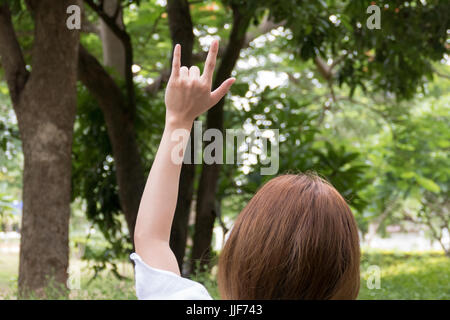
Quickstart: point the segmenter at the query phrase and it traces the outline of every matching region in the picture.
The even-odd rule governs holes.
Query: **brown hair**
[[[276,177],[268,182],[258,191],[239,215],[219,257],[218,282],[220,295],[224,299],[356,299],[359,291],[360,276],[359,271],[360,256],[359,239],[355,220],[347,203],[335,188],[323,179],[315,175],[309,174],[294,175],[290,174]]]

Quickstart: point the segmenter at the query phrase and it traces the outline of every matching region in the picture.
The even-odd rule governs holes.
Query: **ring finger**
[[[189,70],[189,77],[192,78],[199,78],[200,76],[200,71],[198,67],[196,66],[191,66]]]

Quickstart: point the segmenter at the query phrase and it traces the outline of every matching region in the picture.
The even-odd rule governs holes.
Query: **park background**
[[[0,11],[0,299],[32,298],[83,299],[135,299],[133,269],[128,257],[133,248],[131,238],[141,193],[161,136],[164,123],[164,89],[169,76],[172,47],[179,42],[182,46],[182,65],[202,65],[212,39],[221,39],[214,86],[231,75],[237,79],[228,95],[200,119],[204,128],[257,130],[279,129],[280,173],[314,171],[329,180],[349,202],[359,226],[362,250],[360,299],[450,299],[449,183],[450,179],[450,44],[449,1],[409,1],[189,0],[111,0],[97,1],[1,0]],[[272,176],[260,176],[261,164],[256,161],[261,149],[244,150],[242,165],[183,164],[180,191],[170,242],[184,276],[204,283],[214,298],[219,298],[215,282],[217,257],[234,219],[257,189]],[[81,8],[80,30],[70,29],[66,23],[74,11],[65,10],[73,4]],[[380,28],[370,28],[368,6],[380,8]]]

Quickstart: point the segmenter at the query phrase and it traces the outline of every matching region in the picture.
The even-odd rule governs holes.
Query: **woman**
[[[340,194],[326,181],[314,175],[282,175],[271,180],[258,191],[238,217],[219,257],[218,285],[221,297],[225,299],[356,299],[359,289],[359,241],[356,224],[350,209]],[[136,252],[130,256],[135,262],[136,291],[139,299],[212,299],[203,285],[181,276],[176,259],[169,246],[170,231],[176,205],[181,165],[180,161],[174,161],[174,150],[180,150],[179,141],[173,138],[182,130],[184,136],[182,150],[183,154],[194,119],[217,103],[228,91],[235,80],[231,78],[223,82],[221,86],[211,93],[211,85],[218,49],[218,41],[213,41],[206,60],[204,72],[201,76],[198,67],[180,67],[181,45],[175,45],[173,57],[172,71],[166,91],[166,121],[163,136],[142,197],[137,219],[134,236]]]

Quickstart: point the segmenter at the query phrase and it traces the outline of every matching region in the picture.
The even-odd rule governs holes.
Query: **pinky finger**
[[[229,90],[232,85],[235,81],[237,79],[233,78],[228,78],[230,79],[225,80],[217,89],[212,92],[211,93],[211,98],[213,102],[213,105],[217,104],[225,95]]]

